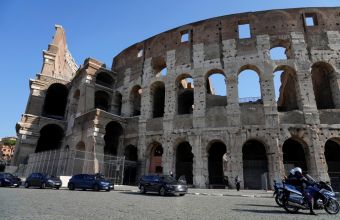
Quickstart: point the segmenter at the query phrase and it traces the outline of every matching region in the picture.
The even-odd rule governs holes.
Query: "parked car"
[[[2,186],[19,187],[21,184],[22,183],[20,178],[19,178],[15,176],[10,173],[0,173],[0,187]]]
[[[47,187],[52,188],[59,189],[62,185],[62,181],[57,177],[51,176],[47,174],[41,173],[33,173],[29,175],[25,182],[25,188],[28,188],[32,186],[35,187],[39,187],[43,189]]]
[[[91,189],[95,191],[104,190],[108,191],[113,190],[114,190],[114,184],[110,181],[106,179],[105,179],[103,175],[94,174],[78,174],[73,176],[71,176],[73,177],[69,180],[68,185],[69,190],[80,189],[86,190],[87,189]]]
[[[177,181],[174,177],[167,175],[147,175],[141,177],[139,183],[139,188],[141,193],[152,192],[158,192],[161,196],[165,196],[167,194],[173,194],[183,196],[187,193],[187,187],[188,189],[184,176],[181,176]]]

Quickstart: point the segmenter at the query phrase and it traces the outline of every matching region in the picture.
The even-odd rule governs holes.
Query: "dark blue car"
[[[60,178],[48,175],[49,174],[39,173],[33,173],[29,175],[25,182],[25,188],[28,188],[32,186],[35,187],[39,187],[43,189],[47,187],[58,189],[62,186],[62,182],[61,182]]]
[[[114,184],[108,180],[106,180],[102,175],[94,174],[96,175],[88,174],[79,174],[72,176],[72,177],[69,181],[68,186],[69,190],[80,189],[86,190],[87,189],[91,189],[95,191],[104,190],[109,191],[114,189]]]
[[[9,173],[0,173],[0,187],[5,186],[15,187],[19,187],[21,184],[21,179]]]

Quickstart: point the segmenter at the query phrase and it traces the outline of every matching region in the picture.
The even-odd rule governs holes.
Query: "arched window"
[[[150,86],[151,100],[151,105],[153,110],[152,113],[153,114],[152,117],[154,118],[163,117],[164,115],[165,96],[165,86],[163,82],[155,82]]]
[[[59,125],[53,124],[49,124],[45,126],[40,130],[40,136],[38,140],[37,146],[35,150],[35,154],[36,153],[44,151],[60,149],[64,135],[64,131]]]
[[[149,173],[162,173],[163,171],[162,162],[163,148],[161,144],[156,142],[155,142],[151,144],[150,158]]]
[[[162,76],[166,76],[167,74],[167,68],[165,60],[163,57],[156,57],[152,59],[152,63],[155,75],[156,75],[156,77]]]
[[[119,146],[119,141],[120,137],[123,133],[123,129],[119,122],[112,121],[106,125],[104,139],[105,143],[104,150],[104,154],[109,155],[117,155],[117,151]]]
[[[108,112],[109,110],[110,97],[108,93],[103,91],[97,91],[95,94],[95,108],[97,108]]]
[[[226,106],[227,104],[227,89],[226,78],[223,72],[219,70],[213,70],[208,73],[206,80],[206,90],[207,94],[206,99],[207,107],[218,106]]]
[[[139,85],[137,85],[133,87],[130,94],[130,100],[131,116],[139,116],[141,113],[141,95],[143,91]]]
[[[300,167],[305,172],[307,172],[307,165],[305,156],[306,154],[304,150],[304,146],[305,144],[301,141],[292,138],[288,138],[284,143],[282,147],[283,157],[283,161],[287,174],[289,170],[295,167]]]
[[[101,72],[97,74],[96,79],[96,84],[97,84],[110,88],[114,87],[113,86],[114,81],[113,79],[109,74],[104,72]]]
[[[194,105],[194,87],[193,80],[191,76],[187,74],[183,74],[182,76],[178,77],[176,81],[177,87],[177,111],[179,115],[184,114],[191,114],[193,113]]]
[[[245,67],[240,69],[242,70],[241,71],[238,76],[238,87],[239,103],[250,103],[248,102],[257,103],[262,103],[262,98],[261,94],[260,81],[258,73],[253,69],[255,68]]]
[[[55,83],[50,86],[47,91],[43,108],[43,116],[44,116],[57,119],[63,119],[65,114],[66,106],[67,104],[68,90],[65,85],[59,83]]]
[[[335,103],[339,102],[334,98],[339,94],[339,90],[334,72],[334,70],[329,64],[321,62],[317,63],[315,63],[312,67],[312,81],[316,104],[318,109],[331,109],[335,108]]]
[[[274,77],[275,99],[276,97],[278,111],[282,112],[295,110],[299,109],[298,104],[298,86],[296,74],[295,70],[287,66],[279,66],[274,72]]]

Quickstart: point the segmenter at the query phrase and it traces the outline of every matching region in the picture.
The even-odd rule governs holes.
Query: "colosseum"
[[[201,188],[222,186],[228,181],[229,187],[234,187],[234,177],[240,176],[243,188],[257,189],[270,187],[273,180],[280,180],[292,166],[298,166],[316,178],[329,181],[339,190],[340,184],[340,7],[330,8],[306,8],[275,10],[228,15],[191,23],[162,33],[128,47],[113,58],[112,68],[107,68],[105,64],[89,57],[78,67],[67,48],[64,28],[58,25],[53,39],[47,50],[43,52],[43,63],[41,73],[37,74],[35,79],[30,80],[30,94],[25,112],[16,127],[18,139],[13,163],[17,165],[27,162],[28,156],[47,151],[65,149],[90,152],[94,155],[115,155],[136,162],[134,181],[141,175],[151,173],[173,173],[177,177],[185,175],[189,184]],[[240,99],[239,76],[245,71],[255,72],[259,80],[254,87],[259,87],[261,96],[256,99]],[[223,76],[227,95],[217,95],[209,77],[216,74]],[[285,57],[278,59],[271,58],[271,49],[283,48]],[[274,72],[281,72],[279,94],[275,97]],[[105,171],[106,167],[101,167],[93,163],[91,172]],[[247,36],[242,36],[240,28],[245,28]]]

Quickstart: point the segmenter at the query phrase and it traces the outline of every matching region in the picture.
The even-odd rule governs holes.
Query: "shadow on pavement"
[[[147,193],[143,194],[139,192],[124,191],[120,191],[122,192],[118,192],[124,194],[137,195],[151,197],[162,197],[160,198],[165,197],[181,197],[179,196],[174,195],[168,194],[170,195],[161,196],[157,193]]]
[[[263,210],[247,209],[232,209],[233,211],[242,212],[247,212],[261,214],[288,214],[283,210],[276,210],[278,209],[272,210]]]
[[[247,206],[262,207],[269,207],[278,208],[282,208],[277,205],[269,205],[255,204],[237,204],[235,205],[242,206]]]

